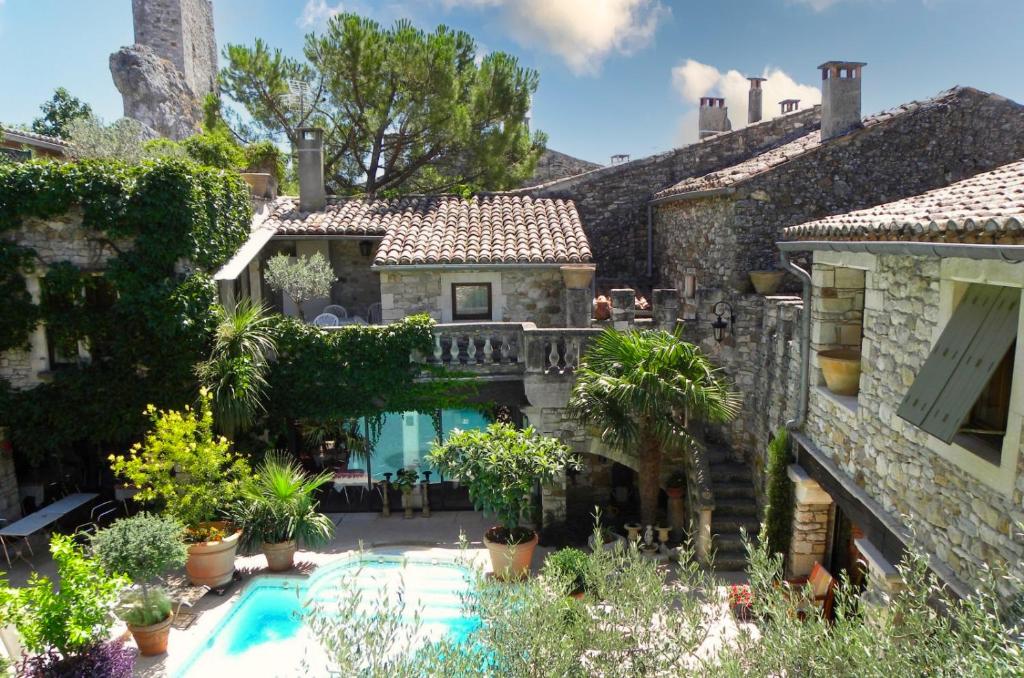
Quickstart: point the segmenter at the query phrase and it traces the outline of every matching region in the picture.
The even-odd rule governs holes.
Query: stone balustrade
[[[414,356],[413,359],[431,365],[484,374],[571,374],[575,372],[589,340],[600,333],[600,329],[580,328],[538,328],[534,323],[494,322],[438,324],[433,331],[433,351],[427,356]]]

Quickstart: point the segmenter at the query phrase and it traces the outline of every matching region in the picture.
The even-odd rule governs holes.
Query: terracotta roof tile
[[[592,254],[574,203],[569,200],[532,198],[527,196],[498,194],[478,196],[468,199],[452,196],[417,196],[377,200],[330,198],[324,210],[312,213],[299,212],[297,198],[285,197],[275,202],[265,223],[276,228],[277,235],[351,235],[384,236],[377,250],[375,265],[462,264],[590,263]]]
[[[835,215],[785,229],[784,236],[787,240],[831,239],[836,240],[882,240],[980,242],[1006,243],[1019,241],[1024,235],[1024,160],[1019,160],[953,184],[905,199],[843,214]]]

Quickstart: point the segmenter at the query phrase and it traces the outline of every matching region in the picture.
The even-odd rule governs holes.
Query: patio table
[[[358,487],[364,491],[368,483],[368,475],[366,471],[353,469],[354,470],[336,472],[333,479],[333,484],[335,491],[345,496],[346,503],[349,500],[347,490],[348,486]]]
[[[29,538],[33,534],[47,527],[78,508],[86,504],[99,496],[97,493],[76,493],[67,496],[58,501],[43,507],[37,511],[5,527],[0,530],[0,541],[9,568],[11,563],[5,537],[13,537],[24,538],[31,555],[34,556]]]

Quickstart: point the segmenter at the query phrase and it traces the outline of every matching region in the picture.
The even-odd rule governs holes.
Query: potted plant
[[[152,581],[168,571],[182,566],[187,560],[187,547],[184,540],[184,529],[180,522],[172,517],[155,515],[144,512],[132,517],[118,520],[108,528],[98,531],[92,538],[93,551],[97,559],[108,573],[127,576],[140,589],[127,592],[122,598],[122,606],[119,615],[126,623],[142,655],[147,657],[166,653],[172,617],[172,604],[163,588],[151,586]]]
[[[193,584],[220,587],[231,581],[234,573],[234,561],[241,532],[227,520],[226,511],[239,495],[243,479],[250,475],[249,465],[240,455],[231,451],[231,444],[225,437],[214,437],[210,393],[202,388],[197,408],[186,407],[183,411],[158,411],[152,404],[146,409],[153,425],[142,442],[134,445],[127,455],[111,455],[113,472],[139,489],[134,499],[141,502],[155,502],[161,505],[163,514],[176,518],[185,526],[185,538],[189,545],[186,569]]]
[[[666,493],[669,498],[680,498],[684,495],[686,483],[686,475],[681,471],[675,471],[669,478],[666,483]]]
[[[419,474],[416,470],[409,468],[402,468],[397,471],[393,485],[401,491],[403,508],[404,508],[404,518],[413,518],[413,491],[419,478]]]
[[[565,548],[548,555],[545,560],[543,568],[543,575],[550,580],[566,594],[577,599],[581,599],[587,590],[592,587],[592,577],[590,559],[587,554],[577,548]]]
[[[329,471],[314,476],[305,471],[298,463],[283,452],[271,452],[257,468],[255,474],[243,484],[241,495],[234,512],[235,523],[242,529],[242,543],[249,548],[261,547],[267,559],[269,569],[275,573],[292,569],[298,541],[302,541],[306,546],[316,547],[326,543],[334,536],[334,523],[318,509],[317,491],[333,479]]]
[[[751,619],[751,608],[753,599],[752,588],[748,585],[734,584],[729,587],[728,594],[729,604],[737,620],[748,623]]]
[[[592,534],[588,538],[588,546],[595,551],[599,548],[607,550],[614,550],[617,544],[624,543],[624,538],[607,527],[602,526],[598,526]]]
[[[434,447],[428,455],[428,462],[449,477],[458,477],[466,486],[475,507],[495,514],[501,523],[485,532],[484,541],[489,551],[495,576],[501,578],[520,578],[528,572],[538,537],[534,529],[519,526],[520,519],[531,511],[534,489],[537,483],[549,483],[560,477],[567,467],[579,467],[568,448],[556,439],[539,435],[531,428],[519,430],[508,424],[494,423],[485,430],[454,431],[444,443]]]

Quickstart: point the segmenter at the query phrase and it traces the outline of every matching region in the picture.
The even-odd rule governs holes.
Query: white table
[[[61,518],[98,497],[98,493],[76,493],[67,496],[58,501],[48,505],[29,515],[5,527],[0,530],[0,540],[9,568],[11,564],[6,542],[3,537],[15,537],[24,538],[29,548],[30,554],[34,556],[28,537],[37,532],[47,527]]]
[[[347,490],[348,486],[358,487],[361,491],[365,491],[368,481],[368,475],[366,471],[353,469],[353,470],[334,473],[333,485],[336,492],[344,495],[346,502],[349,501]]]

